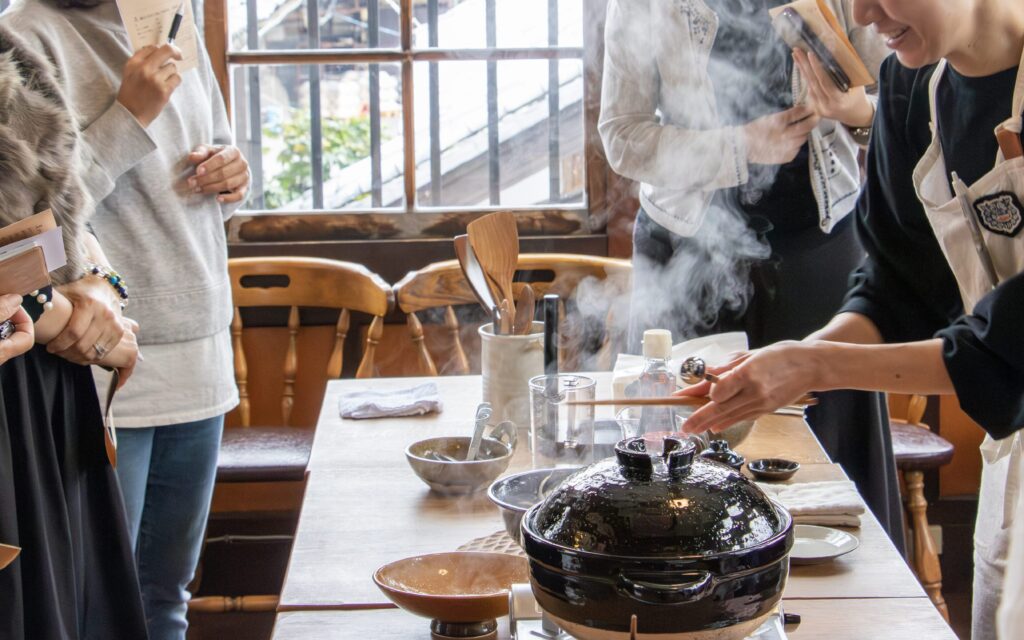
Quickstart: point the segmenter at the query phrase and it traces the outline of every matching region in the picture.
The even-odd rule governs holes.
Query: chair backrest
[[[383,331],[383,317],[391,309],[393,301],[391,288],[378,276],[361,265],[329,259],[288,257],[231,258],[228,264],[235,310],[232,325],[235,375],[240,397],[239,413],[242,426],[249,426],[251,420],[248,387],[248,369],[242,342],[241,308],[260,307],[289,307],[288,325],[289,339],[283,367],[283,384],[281,406],[284,425],[289,424],[294,403],[296,374],[298,369],[297,340],[300,327],[299,307],[339,309],[333,348],[327,364],[327,378],[338,378],[342,372],[344,343],[349,330],[351,310],[373,315],[368,334],[365,349],[356,374],[359,378],[372,377],[374,373],[374,355]]]
[[[916,394],[912,394],[909,398],[907,408],[906,419],[907,423],[924,427],[924,428],[931,428],[922,422],[927,405],[927,396]]]
[[[437,368],[425,344],[422,326],[415,313],[429,309],[445,307],[445,324],[452,336],[455,366],[453,373],[469,373],[469,362],[459,338],[459,325],[453,306],[477,303],[456,259],[432,263],[420,270],[408,273],[394,288],[396,305],[406,314],[412,338],[415,343],[423,372],[428,375],[437,375]],[[563,306],[561,315],[563,335],[567,322],[565,302],[577,294],[585,280],[600,284],[604,292],[611,285],[619,295],[628,291],[632,272],[631,262],[627,260],[572,254],[520,254],[513,288],[517,296],[525,282],[534,288],[538,301],[544,294],[555,293],[561,297]],[[603,303],[598,305],[604,312],[603,321],[608,325],[614,312],[616,296],[589,296],[589,298],[604,298]],[[564,349],[563,355],[579,351],[575,349]]]

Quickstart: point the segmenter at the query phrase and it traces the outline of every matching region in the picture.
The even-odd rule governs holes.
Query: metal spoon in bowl
[[[478,454],[482,440],[483,434],[487,421],[492,416],[492,408],[490,403],[483,402],[479,405],[476,412],[474,432],[465,458],[466,462],[475,460]]]

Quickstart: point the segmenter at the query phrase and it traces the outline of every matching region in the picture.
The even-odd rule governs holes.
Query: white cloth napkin
[[[730,353],[748,350],[747,335],[743,332],[730,332],[701,337],[673,345],[671,368],[677,371],[685,358],[693,356],[702,358],[709,367],[724,363]],[[618,354],[613,370],[613,387],[614,397],[624,397],[626,386],[638,378],[643,368],[643,357],[639,355]]]
[[[826,526],[841,526],[860,527],[860,514],[865,512],[865,504],[851,480],[813,482],[785,485],[756,483],[770,497],[775,499],[788,509],[797,524],[808,524]]]
[[[431,382],[410,388],[394,390],[355,390],[342,394],[339,400],[339,410],[342,418],[357,419],[422,415],[433,412],[441,412],[443,407],[436,384]]]

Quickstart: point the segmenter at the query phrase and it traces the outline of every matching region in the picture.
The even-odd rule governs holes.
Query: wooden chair
[[[909,519],[913,533],[914,569],[929,597],[944,618],[949,621],[948,609],[941,592],[942,584],[941,567],[935,541],[930,531],[927,516],[928,503],[924,494],[924,472],[948,464],[955,452],[952,444],[932,431],[922,420],[927,403],[926,396],[914,395],[910,399],[905,420],[891,419],[890,424],[894,454],[897,466],[902,476]]]
[[[232,327],[235,372],[240,398],[239,411],[241,426],[225,430],[218,462],[217,482],[265,482],[303,479],[312,441],[312,430],[290,427],[295,393],[295,382],[298,365],[296,343],[300,328],[299,307],[335,308],[340,312],[335,328],[335,339],[327,367],[327,379],[339,378],[343,365],[343,351],[350,324],[350,310],[367,313],[373,316],[362,358],[356,374],[357,378],[373,377],[375,352],[383,331],[383,316],[392,308],[391,288],[378,276],[360,265],[327,259],[282,257],[278,258],[243,258],[229,260],[229,267],[235,311]],[[242,344],[242,323],[239,309],[250,307],[288,307],[289,344],[283,367],[283,384],[281,402],[282,426],[252,426],[248,385],[249,372]]]
[[[407,314],[407,322],[411,338],[415,346],[423,375],[438,375],[438,369],[425,343],[423,326],[416,313],[431,309],[445,307],[444,322],[452,341],[452,370],[445,373],[467,374],[472,370],[460,337],[460,327],[454,306],[478,304],[455,259],[434,263],[408,274],[394,286],[396,306]],[[541,296],[550,293],[558,294],[562,298],[563,348],[567,346],[566,340],[580,339],[580,336],[565,335],[566,303],[580,288],[581,283],[589,279],[610,283],[620,295],[628,291],[632,272],[631,263],[627,260],[572,254],[520,254],[514,287],[517,296],[524,283],[529,282],[536,292],[539,310]],[[605,326],[610,324],[616,296],[605,296],[603,301],[608,307],[603,319]],[[581,349],[563,349],[563,354],[576,354]]]
[[[350,325],[350,310],[373,315],[356,378],[373,377],[375,352],[383,331],[383,318],[393,306],[391,288],[379,277],[360,265],[327,259],[282,257],[278,258],[241,258],[228,261],[235,312],[231,327],[235,374],[240,396],[239,414],[240,426],[225,429],[219,454],[217,483],[263,483],[304,481],[315,430],[291,425],[298,367],[297,341],[300,330],[299,307],[338,309],[340,314],[334,329],[334,340],[327,367],[327,379],[340,378],[343,366],[343,349]],[[242,342],[243,329],[240,309],[252,307],[288,307],[288,347],[283,363],[283,384],[281,392],[281,424],[266,426],[252,426],[249,387],[250,372]],[[236,597],[210,596],[195,598],[190,603],[190,610],[211,613],[234,611],[274,611],[278,596],[257,595]]]

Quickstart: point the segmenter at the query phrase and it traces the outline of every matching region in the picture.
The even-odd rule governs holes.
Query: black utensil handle
[[[543,297],[542,306],[544,329],[544,343],[543,347],[544,363],[544,373],[549,374],[558,374],[558,336],[559,314],[559,296],[555,294],[548,294]]]

